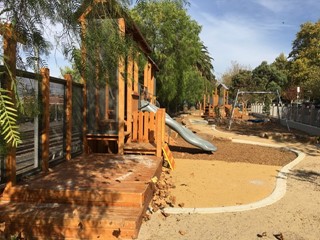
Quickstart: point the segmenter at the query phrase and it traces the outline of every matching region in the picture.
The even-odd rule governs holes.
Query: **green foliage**
[[[212,73],[213,68],[211,62],[212,58],[209,55],[207,49],[200,40],[199,35],[201,31],[201,27],[197,23],[188,16],[185,7],[186,1],[162,0],[159,1],[140,1],[135,7],[132,12],[133,17],[140,26],[142,31],[151,47],[153,51],[152,57],[160,68],[160,72],[156,75],[157,81],[157,98],[163,105],[172,109],[176,109],[179,104],[181,107],[184,101],[191,103],[201,99],[206,85],[212,85],[215,77]]]
[[[241,65],[237,62],[235,61],[231,61],[231,66],[222,76],[222,82],[227,86],[232,86],[232,78],[242,70],[249,70],[249,68]]]
[[[277,91],[275,90],[281,91],[281,88],[286,85],[287,79],[286,75],[282,72],[277,69],[274,65],[270,65],[265,61],[264,60],[261,64],[252,71],[253,77],[253,82],[255,90],[270,91]]]
[[[290,63],[290,86],[301,86],[304,91],[304,95],[314,100],[320,100],[320,77],[319,79],[320,71],[320,43],[320,20],[315,23],[308,22],[301,25],[300,31],[296,34],[296,38],[293,43],[292,51],[289,55]]]
[[[17,118],[17,111],[13,103],[8,91],[4,89],[0,88],[0,124],[1,134],[6,143],[11,145],[15,147],[20,143],[21,143],[20,135],[18,131],[18,128],[16,120]]]
[[[237,90],[246,91],[277,91],[281,92],[281,90],[287,83],[287,76],[285,70],[286,69],[280,70],[280,62],[276,60],[273,64],[268,64],[265,60],[257,67],[253,71],[247,70],[241,70],[231,78],[230,96],[233,98],[235,97]],[[270,102],[272,98],[277,97],[274,95],[266,96],[268,95],[250,95],[245,97],[244,101],[257,101],[259,100],[265,102]]]
[[[248,70],[240,69],[238,73],[237,73],[231,77],[230,96],[231,98],[235,98],[236,94],[238,90],[247,91],[254,90],[250,88],[253,86],[252,81],[252,71]]]
[[[68,74],[72,75],[72,81],[75,82],[80,83],[81,81],[81,76],[79,71],[75,64],[72,64],[72,68],[68,66],[63,67],[65,68],[60,68],[61,76],[65,76],[64,75]]]

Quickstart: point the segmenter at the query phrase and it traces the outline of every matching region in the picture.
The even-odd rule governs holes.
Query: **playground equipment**
[[[217,150],[216,146],[215,146],[209,142],[201,138],[185,127],[184,127],[180,124],[174,120],[167,114],[166,113],[165,122],[167,126],[168,126],[179,134],[184,140],[193,145],[205,151],[212,152],[216,151]],[[147,101],[143,100],[141,100],[141,110],[144,111],[153,112],[157,112],[159,108]]]
[[[277,112],[278,110],[278,116],[280,116],[279,109],[279,105],[283,104],[282,103],[278,90],[274,91],[242,91],[238,90],[236,96],[235,100],[232,106],[231,115],[229,119],[229,123],[228,127],[230,131],[233,120],[235,111],[235,108],[238,102],[238,99],[239,95],[250,94],[273,94],[277,96],[278,100],[278,107]]]
[[[203,100],[203,115],[206,117],[226,117],[228,112],[230,112],[229,109],[231,109],[231,105],[228,104],[229,98],[229,89],[225,84],[221,83],[219,83],[219,84],[212,93],[212,95],[205,94]]]

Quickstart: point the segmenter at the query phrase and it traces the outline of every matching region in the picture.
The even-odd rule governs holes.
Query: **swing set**
[[[235,108],[238,102],[239,95],[254,94],[261,94],[263,95],[268,94],[272,94],[277,96],[278,101],[278,105],[277,110],[279,118],[280,118],[280,112],[279,105],[282,105],[282,103],[279,92],[278,90],[274,91],[242,91],[238,90],[236,96],[234,103],[233,103],[230,117],[228,127],[229,131],[231,128],[231,126],[233,121]]]

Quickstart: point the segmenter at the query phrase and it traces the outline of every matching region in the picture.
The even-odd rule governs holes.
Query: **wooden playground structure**
[[[206,118],[230,118],[233,106],[229,103],[229,89],[225,84],[221,83],[219,83],[216,87],[212,94],[204,94],[203,101],[202,105],[201,103],[201,108],[202,116]],[[245,107],[240,112],[240,108],[234,108],[233,113],[233,117],[236,118],[241,119],[245,119],[248,117],[248,113]]]
[[[88,52],[83,41],[81,48],[83,69],[81,86],[82,90],[82,123],[81,136],[83,154],[75,158],[71,155],[73,132],[73,89],[72,75],[66,75],[64,80],[58,80],[66,86],[66,91],[63,146],[63,162],[53,169],[50,162],[52,144],[50,112],[50,84],[53,79],[48,68],[41,69],[39,81],[42,112],[39,121],[39,149],[33,149],[39,152],[39,166],[36,170],[41,173],[27,181],[17,181],[16,160],[16,148],[10,147],[4,159],[5,165],[5,188],[0,203],[0,223],[6,223],[5,229],[0,231],[1,236],[9,237],[15,234],[21,234],[27,238],[60,239],[70,238],[75,239],[90,239],[98,237],[102,239],[114,239],[118,237],[133,238],[137,237],[144,213],[152,198],[155,184],[151,179],[160,176],[162,164],[162,148],[164,144],[165,120],[165,109],[160,109],[155,113],[139,112],[140,99],[145,99],[155,103],[155,71],[159,70],[150,56],[151,50],[138,28],[124,12],[120,11],[114,17],[118,21],[119,33],[123,38],[130,37],[138,44],[141,53],[146,57],[147,63],[143,69],[139,69],[136,55],[119,57],[117,76],[117,87],[113,88],[107,84],[102,88],[93,87],[85,76],[85,68]],[[1,81],[1,86],[11,91],[11,83],[16,77],[16,49],[19,35],[11,24],[1,24],[1,32],[3,36],[5,63],[5,76]],[[108,1],[100,0],[82,8],[78,17],[83,38],[85,38],[88,18],[94,18],[100,5],[109,5]]]

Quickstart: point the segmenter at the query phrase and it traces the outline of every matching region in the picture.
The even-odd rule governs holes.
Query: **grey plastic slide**
[[[217,150],[216,146],[215,146],[209,142],[201,138],[185,127],[180,124],[174,120],[167,114],[166,115],[165,122],[168,126],[179,134],[184,140],[193,145],[205,151],[213,152]],[[144,111],[153,112],[157,112],[158,108],[154,105],[148,102],[149,101],[142,100],[141,103],[141,110]]]

